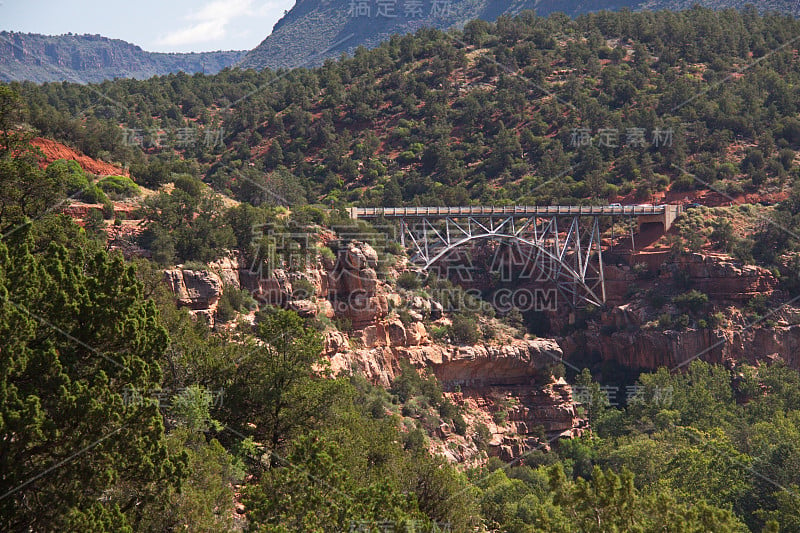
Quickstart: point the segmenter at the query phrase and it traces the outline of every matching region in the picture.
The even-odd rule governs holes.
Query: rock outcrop
[[[214,316],[223,288],[223,283],[219,275],[209,271],[178,269],[173,269],[164,271],[164,278],[167,285],[174,294],[179,305],[189,308],[192,314],[205,318],[210,325],[214,325]]]
[[[731,360],[754,364],[761,360],[780,358],[793,368],[800,368],[800,325],[779,324],[770,327],[707,329],[668,330],[642,329],[634,331],[619,331],[607,335],[595,329],[586,332],[582,342],[576,342],[576,337],[562,339],[562,345],[568,357],[589,352],[595,354],[603,361],[612,361],[626,367],[647,370],[654,370],[661,366],[672,368],[685,365],[698,358],[711,363],[721,363]]]
[[[750,324],[735,309],[758,295],[777,295],[778,281],[770,271],[762,267],[739,264],[727,257],[718,255],[688,254],[661,264],[648,264],[652,278],[640,280],[629,267],[608,267],[606,271],[609,302],[618,304],[591,320],[584,331],[558,340],[567,357],[614,362],[625,367],[652,371],[661,366],[675,368],[699,358],[716,364],[730,360],[754,362],[776,354],[796,368],[800,368],[797,353],[800,330],[800,317],[793,317],[787,309],[771,317],[774,321]],[[654,325],[658,314],[677,315],[684,312],[669,304],[657,311],[649,307],[646,301],[629,296],[629,287],[669,287],[675,293],[675,280],[705,294],[718,309],[722,308],[731,319],[730,324],[713,328],[662,329]]]
[[[471,420],[473,426],[483,424],[489,431],[488,454],[497,457],[506,462],[516,461],[524,465],[525,456],[536,450],[549,451],[559,439],[578,437],[588,430],[588,422],[577,414],[570,386],[562,379],[535,386],[526,386],[471,388],[447,394],[452,401],[463,408]],[[457,462],[466,463],[474,462],[477,452],[468,445],[455,439],[451,429],[445,425],[436,432],[448,442],[454,442],[455,446],[434,446],[434,450]]]
[[[547,449],[549,439],[580,435],[586,422],[576,415],[568,384],[552,380],[552,368],[561,361],[562,352],[557,343],[550,339],[515,340],[502,344],[481,344],[462,346],[433,341],[423,320],[436,320],[439,326],[449,323],[439,303],[418,294],[398,294],[378,277],[378,253],[367,243],[351,242],[341,247],[334,262],[313,264],[302,270],[275,269],[267,273],[251,268],[232,255],[211,263],[206,271],[176,269],[165,271],[165,280],[180,304],[213,323],[217,304],[225,286],[240,287],[248,290],[263,304],[277,305],[294,310],[304,317],[327,317],[347,322],[347,330],[325,332],[323,353],[329,359],[332,374],[358,372],[374,383],[389,387],[400,372],[402,359],[408,361],[415,367],[432,371],[449,395],[466,408],[476,410],[472,419],[483,421],[493,434],[488,452],[505,458],[516,457],[532,448]],[[479,456],[473,440],[456,436],[446,424],[437,431],[441,441],[456,444],[457,454],[448,446],[439,451],[455,460],[469,462]],[[496,399],[502,397],[502,409],[508,404],[507,423],[495,424],[490,412],[499,408]],[[390,302],[393,308],[401,307],[407,312],[389,314]]]
[[[236,288],[240,288],[240,260],[236,254],[231,254],[208,264],[208,269],[219,277],[224,286],[228,286]]]
[[[534,381],[547,380],[551,374],[551,368],[562,360],[562,350],[553,339],[535,339],[515,342],[501,346],[476,345],[472,346],[455,346],[443,351],[440,362],[428,361],[440,381],[446,386],[475,387],[504,386],[528,384]]]
[[[631,287],[670,282],[677,278],[681,278],[684,284],[706,294],[713,300],[738,303],[745,302],[759,294],[773,294],[779,282],[768,269],[753,265],[742,265],[725,256],[694,253],[671,260],[668,252],[639,254],[633,258],[633,262],[645,265],[652,275],[640,280],[628,265],[605,265],[604,271],[607,299],[610,304],[623,304],[629,301],[629,291]]]
[[[753,265],[742,265],[720,256],[706,255],[696,253],[680,257],[673,262],[665,264],[662,270],[662,277],[670,278],[676,275],[682,275],[686,277],[686,285],[706,294],[712,299],[724,301],[745,302],[757,295],[771,295],[776,289],[778,281],[770,271],[765,268]]]
[[[387,316],[388,312],[387,288],[378,279],[376,270],[378,265],[378,254],[368,243],[351,243],[340,251],[330,276],[330,285],[329,294],[335,315],[349,320],[354,328],[359,329]]]

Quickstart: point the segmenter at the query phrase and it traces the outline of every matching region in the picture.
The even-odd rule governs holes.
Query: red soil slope
[[[96,160],[69,147],[49,139],[41,138],[37,138],[32,139],[32,144],[41,149],[44,154],[46,163],[45,162],[44,167],[58,159],[73,160],[77,161],[84,170],[89,173],[102,176],[111,175],[128,175],[128,172],[116,166],[100,161]]]

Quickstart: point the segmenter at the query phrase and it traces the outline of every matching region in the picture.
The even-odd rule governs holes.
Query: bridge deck
[[[453,217],[466,216],[478,217],[497,216],[508,216],[512,215],[522,217],[562,215],[604,215],[631,216],[664,215],[669,208],[676,209],[680,206],[659,205],[655,206],[637,206],[628,205],[619,207],[603,206],[474,206],[452,207],[396,207],[364,208],[360,207],[350,208],[350,218],[412,218],[416,217],[423,218]]]

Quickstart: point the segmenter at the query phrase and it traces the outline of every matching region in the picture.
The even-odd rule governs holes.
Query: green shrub
[[[353,331],[353,328],[351,320],[345,317],[337,317],[332,320],[337,330],[345,333],[349,333]]]
[[[427,439],[423,431],[419,428],[415,428],[406,434],[404,441],[404,449],[411,451],[425,451],[427,448]]]
[[[199,271],[208,270],[208,265],[200,261],[190,260],[192,261],[186,261],[182,266],[183,269],[188,270]]]
[[[322,260],[326,263],[331,265],[335,264],[336,258],[335,254],[331,249],[326,246],[320,246],[319,249],[319,253]]]
[[[457,413],[453,418],[453,426],[455,433],[461,436],[465,436],[468,426],[465,420],[461,414]]]
[[[385,249],[386,253],[391,254],[397,256],[404,255],[405,251],[401,243],[396,241],[391,241],[386,244]]]
[[[681,173],[674,181],[672,186],[672,190],[677,191],[689,191],[694,189],[696,183],[692,176],[685,173]]]
[[[398,397],[401,402],[407,402],[410,398],[415,397],[419,401],[426,401],[428,404],[436,406],[440,405],[442,401],[442,389],[435,377],[431,375],[423,377],[419,373],[408,361],[402,360],[400,364],[401,368],[401,374],[393,381],[390,392]]]
[[[693,312],[700,310],[703,306],[707,304],[709,300],[707,295],[699,291],[692,289],[680,295],[676,296],[672,300],[674,304],[683,309],[686,309]]]
[[[397,285],[402,288],[408,290],[415,290],[420,289],[422,285],[419,277],[417,273],[410,271],[405,271],[398,276],[397,281]]]
[[[103,190],[96,184],[89,184],[84,188],[82,192],[77,195],[81,200],[87,203],[98,204],[104,204],[109,203],[110,200]]]
[[[292,281],[292,298],[295,299],[305,300],[310,299],[314,296],[316,290],[313,284],[305,278],[300,278]]]
[[[710,328],[716,328],[721,326],[727,323],[727,319],[725,317],[723,313],[718,311],[708,316],[706,320],[707,323]]]
[[[433,338],[438,341],[444,341],[447,336],[449,332],[449,328],[445,326],[433,326],[430,328],[430,332]]]
[[[140,195],[140,187],[128,177],[122,176],[106,176],[97,182],[98,186],[113,199],[120,199]]]
[[[291,220],[295,222],[298,226],[305,226],[313,224],[322,225],[326,224],[326,215],[321,209],[307,205],[294,208],[291,214]]]
[[[425,413],[421,418],[420,422],[422,427],[426,432],[430,434],[434,432],[441,425],[441,421],[437,415],[430,413]]]
[[[413,318],[411,316],[409,311],[405,309],[401,309],[398,311],[398,315],[402,323],[407,326],[413,322],[414,322]]]
[[[105,223],[103,218],[102,211],[96,208],[89,209],[85,218],[84,219],[84,228],[87,233],[93,237],[97,238],[101,238],[105,237]]]
[[[499,426],[505,425],[508,419],[508,413],[505,409],[501,409],[496,411],[492,414],[493,421]]]
[[[89,183],[87,176],[83,173],[79,174],[68,174],[64,184],[67,195],[71,196],[77,193],[82,193],[82,191],[88,187]]]
[[[385,418],[386,414],[386,408],[384,402],[381,398],[375,398],[369,405],[369,411],[371,416],[376,419],[380,419]]]
[[[421,409],[419,403],[415,398],[411,398],[402,405],[401,414],[406,417],[414,417],[421,413]]]
[[[459,314],[454,316],[452,320],[452,325],[450,329],[453,341],[460,344],[474,344],[479,341],[480,337],[479,329],[475,319],[467,316]]]
[[[492,437],[492,434],[488,427],[483,422],[478,422],[475,426],[475,433],[473,436],[473,441],[478,449],[482,451],[486,451],[487,450]]]
[[[111,219],[115,217],[115,212],[113,203],[108,199],[102,203],[102,212],[105,219]]]
[[[749,312],[762,316],[768,313],[770,309],[769,300],[769,296],[765,294],[760,294],[755,296],[750,300],[749,300],[745,306],[745,309]]]
[[[46,169],[46,175],[51,179],[62,186],[67,196],[79,195],[89,184],[88,177],[77,161],[60,159],[49,164]]]
[[[455,416],[459,414],[459,408],[453,403],[448,399],[445,399],[438,408],[439,414],[444,420],[452,420]]]
[[[228,322],[234,318],[237,313],[252,310],[257,308],[257,302],[254,300],[249,292],[227,284],[223,289],[217,309],[217,320],[223,323]]]

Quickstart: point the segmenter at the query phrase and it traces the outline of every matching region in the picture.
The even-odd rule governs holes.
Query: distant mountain
[[[344,52],[351,53],[359,46],[374,47],[394,34],[406,34],[427,26],[442,29],[461,26],[474,18],[493,21],[503,14],[513,15],[525,9],[532,9],[542,17],[558,11],[571,16],[599,10],[618,10],[626,7],[633,10],[686,9],[697,3],[710,8],[740,8],[752,3],[761,11],[772,10],[799,15],[800,3],[796,0],[745,1],[741,0],[470,0],[297,0],[296,4],[275,26],[272,34],[246,55],[239,66],[250,68],[308,67],[322,64],[326,58],[339,56]]]
[[[98,35],[74,35],[70,34],[57,36],[1,31],[0,36],[0,81],[18,81],[27,80],[36,82],[67,81],[83,83],[96,82],[116,78],[132,78],[141,79],[181,71],[188,73],[204,72],[213,74],[236,63],[245,55],[246,51],[227,51],[192,53],[157,53],[144,51],[138,46],[119,39],[111,39]]]

